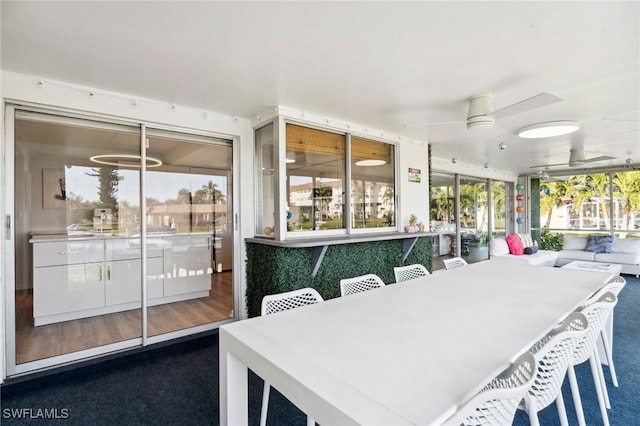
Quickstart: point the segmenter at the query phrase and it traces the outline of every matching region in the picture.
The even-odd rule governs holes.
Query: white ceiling
[[[583,147],[587,157],[610,155],[617,159],[591,165],[608,166],[623,164],[627,158],[640,164],[640,2],[537,2],[456,2],[132,2],[2,2],[2,69],[249,118],[279,104],[432,143],[434,156],[520,173],[529,173],[531,165],[568,162],[570,148]],[[409,123],[458,121],[466,119],[468,96],[491,92],[495,110],[545,91],[563,98],[562,102],[496,120],[495,127],[482,131],[467,130],[465,124],[405,127]],[[578,120],[582,129],[570,136],[535,141],[519,139],[514,132],[523,126],[549,120]],[[504,151],[497,148],[502,141],[509,147]]]

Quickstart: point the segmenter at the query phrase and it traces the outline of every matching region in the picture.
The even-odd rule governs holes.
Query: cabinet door
[[[104,268],[103,263],[76,264],[34,268],[34,318],[39,317],[97,308],[105,306],[104,277]]]
[[[63,241],[43,242],[38,242],[33,244],[33,265],[34,267],[89,263],[94,262],[102,262],[104,259],[104,242],[100,239],[94,240]]]
[[[164,252],[164,297],[173,296],[211,290],[212,261],[211,240],[209,236],[198,235],[185,237],[173,238],[169,239],[170,243],[165,245]]]
[[[106,300],[107,306],[141,301],[141,260],[139,258],[107,262]],[[163,297],[163,265],[161,257],[148,258],[147,265],[147,299],[153,299]]]

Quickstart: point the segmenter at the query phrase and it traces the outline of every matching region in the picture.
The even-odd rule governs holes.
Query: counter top
[[[347,235],[304,238],[293,238],[285,240],[276,240],[266,237],[256,237],[246,238],[245,242],[268,245],[279,247],[298,248],[326,246],[331,245],[355,243],[386,240],[405,239],[412,239],[422,237],[426,237],[438,235],[438,233],[432,232],[419,232],[415,233],[397,232],[387,232],[383,233],[353,234]]]

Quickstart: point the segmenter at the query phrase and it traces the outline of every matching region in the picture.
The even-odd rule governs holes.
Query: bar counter
[[[372,273],[377,274],[387,284],[395,282],[393,267],[417,263],[421,264],[431,271],[432,241],[436,233],[421,232],[417,233],[390,232],[386,233],[356,234],[316,238],[297,238],[280,241],[269,238],[255,237],[245,239],[247,251],[247,283],[246,296],[247,312],[250,317],[259,316],[262,298],[266,295],[307,287],[315,288],[326,299],[340,296],[339,285],[340,279]]]

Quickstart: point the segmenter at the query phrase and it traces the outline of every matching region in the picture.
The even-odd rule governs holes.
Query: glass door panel
[[[139,168],[131,167],[131,162],[139,159],[140,133],[138,128],[17,110],[15,122],[14,188],[15,246],[15,365],[22,364],[125,341],[141,337],[141,289],[140,268],[141,262],[140,239],[135,232],[140,216]]]
[[[481,260],[488,259],[487,238],[488,234],[489,210],[487,184],[487,179],[468,177],[461,177],[459,190],[460,210],[459,218],[460,226],[461,255],[470,263]]]
[[[146,213],[144,218],[147,231],[147,283],[156,282],[158,287],[147,286],[148,315],[148,336],[154,336],[204,325],[234,317],[233,292],[233,254],[232,141],[150,129],[147,133],[147,150],[148,166],[145,179],[146,197]]]

